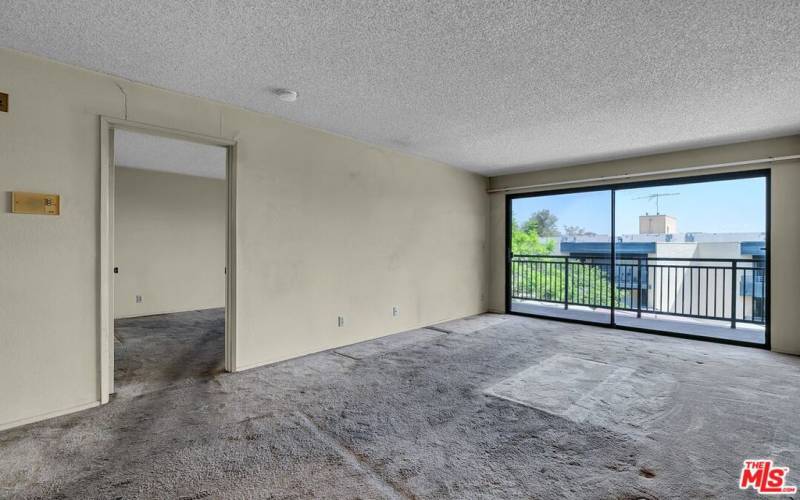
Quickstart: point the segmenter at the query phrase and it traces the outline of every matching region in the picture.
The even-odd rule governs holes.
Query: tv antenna
[[[639,200],[644,199],[648,201],[652,201],[655,200],[657,210],[655,215],[660,215],[659,202],[660,198],[670,196],[675,196],[681,193],[655,193],[635,198],[632,199]]]

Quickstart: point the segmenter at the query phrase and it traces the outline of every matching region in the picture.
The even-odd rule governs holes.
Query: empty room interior
[[[194,378],[213,375],[224,371],[226,289],[225,285],[227,225],[227,150],[222,147],[180,140],[149,134],[119,130],[114,135],[113,297],[114,317],[113,362],[113,394],[137,395]]]
[[[787,0],[546,1],[136,2],[0,0],[0,181],[5,203],[0,219],[0,498],[232,499],[247,498],[571,498],[621,499],[798,497],[800,460],[800,3]]]

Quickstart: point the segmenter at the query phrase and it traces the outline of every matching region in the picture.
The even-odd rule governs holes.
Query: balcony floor
[[[765,344],[765,328],[757,325],[739,323],[735,329],[730,328],[730,322],[716,321],[643,313],[641,318],[637,318],[635,313],[624,311],[616,311],[616,323],[621,326],[654,330],[696,336],[702,338],[720,339],[759,344]],[[607,309],[594,309],[582,306],[572,306],[565,310],[562,305],[514,299],[512,303],[511,311],[521,313],[538,315],[571,320],[587,321],[608,324],[611,312]]]

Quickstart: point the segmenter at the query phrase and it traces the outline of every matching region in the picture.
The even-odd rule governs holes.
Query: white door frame
[[[204,144],[223,147],[227,150],[226,181],[227,185],[226,264],[225,345],[225,370],[231,372],[236,370],[236,238],[236,194],[237,142],[231,139],[188,132],[111,117],[100,116],[100,185],[99,298],[98,381],[98,398],[102,404],[109,402],[109,395],[114,392],[114,289],[113,285],[114,249],[114,199],[115,195],[114,164],[114,130],[121,129]]]

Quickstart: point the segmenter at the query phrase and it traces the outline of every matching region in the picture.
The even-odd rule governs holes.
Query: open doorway
[[[120,120],[103,119],[101,129],[101,209],[101,326],[101,399],[106,402],[110,393],[140,394],[190,380],[211,377],[225,370],[234,371],[234,286],[234,197],[233,184],[235,144],[226,139],[194,135]]]

